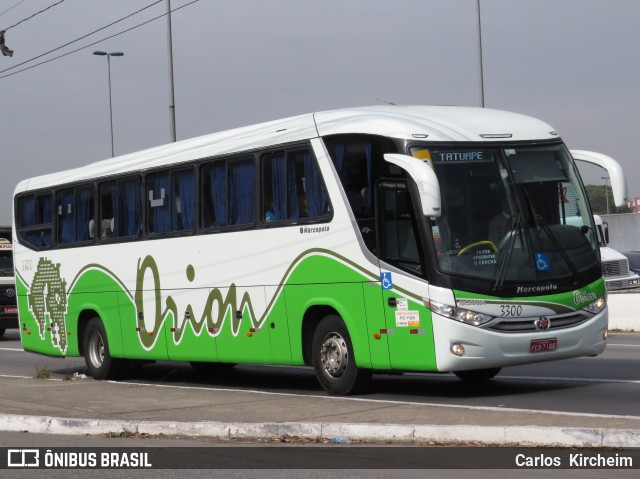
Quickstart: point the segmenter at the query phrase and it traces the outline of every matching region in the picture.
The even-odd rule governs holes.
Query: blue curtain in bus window
[[[102,225],[102,232],[101,237],[105,238],[114,237],[118,236],[119,211],[118,213],[118,189],[117,184],[115,181],[111,183],[111,203],[112,207],[111,211],[112,217],[110,218],[105,218],[105,220],[109,220],[106,225]]]
[[[22,217],[21,226],[26,227],[35,225],[36,219],[35,210],[36,212],[35,203],[35,198],[30,198],[22,199]]]
[[[170,220],[171,220],[169,207],[172,201],[170,187],[170,178],[168,173],[162,173],[157,175],[152,183],[153,199],[162,203],[157,206],[152,206],[153,224],[152,228],[154,233],[164,233],[170,231]],[[161,201],[162,191],[164,191],[165,198]]]
[[[233,162],[229,164],[229,211],[230,213],[229,224],[234,225],[238,225],[247,224],[255,222],[255,165],[251,162]]]
[[[85,241],[89,239],[89,222],[93,215],[91,198],[92,200],[92,190],[88,189],[81,189],[76,192],[76,212],[75,216],[76,228],[76,241]]]
[[[292,219],[298,219],[300,215],[299,212],[299,203],[297,189],[297,182],[295,164],[295,160],[291,159],[287,163],[287,190],[288,213],[287,218]]]
[[[58,213],[59,215],[59,225],[60,231],[59,238],[61,243],[68,243],[73,242],[75,238],[74,227],[74,216],[75,212],[74,191],[67,191],[64,192],[60,201]]]
[[[182,229],[186,230],[193,229],[195,214],[195,180],[193,171],[184,171],[176,174],[178,187],[180,196],[180,201],[182,225]],[[178,224],[176,219],[174,225]]]
[[[335,157],[335,161],[334,159],[336,169],[339,175],[341,175],[343,167],[344,161],[344,154],[345,148],[343,144],[339,144],[336,146]]]
[[[326,214],[328,203],[326,192],[323,190],[320,173],[317,164],[312,158],[310,153],[306,152],[304,156],[304,169],[306,192],[306,197],[309,217],[317,217]]]
[[[286,219],[286,160],[283,152],[275,155],[271,158],[272,174],[272,201],[273,203],[270,209],[272,209],[274,216],[271,221],[278,221]]]
[[[52,221],[52,199],[51,195],[46,195],[38,198],[40,211],[37,211],[36,217],[42,218],[39,224],[50,224]]]
[[[140,185],[138,179],[124,181],[120,186],[122,197],[121,197],[119,213],[119,231],[121,236],[137,236],[140,231],[139,211],[140,205]]]
[[[36,211],[35,204],[36,206],[35,198],[31,197],[29,198],[25,198],[21,199],[22,209],[21,221],[20,226],[27,227],[35,225],[36,219]],[[40,246],[40,232],[29,232],[24,235],[24,239],[35,246]]]
[[[210,168],[209,173],[211,189],[210,193],[215,217],[214,224],[205,226],[223,226],[227,225],[226,212],[227,195],[226,194],[227,184],[226,163],[220,162],[215,164]]]
[[[45,224],[50,225],[52,222],[52,195],[47,195],[39,198],[39,206],[41,209],[39,216],[43,219],[40,224]],[[50,227],[43,229],[42,233],[41,242],[41,246],[51,246],[52,242],[52,232]]]
[[[373,187],[372,180],[373,173],[372,170],[372,146],[370,142],[365,145],[365,152],[367,171],[367,190],[365,193],[365,203],[364,214],[371,214],[372,210]]]

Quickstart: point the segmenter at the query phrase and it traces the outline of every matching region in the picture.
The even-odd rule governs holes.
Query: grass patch
[[[51,369],[47,367],[36,367],[36,372],[34,378],[37,379],[50,379],[51,375]]]

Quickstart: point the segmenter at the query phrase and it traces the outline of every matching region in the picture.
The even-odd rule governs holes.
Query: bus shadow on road
[[[480,383],[471,383],[460,380],[454,374],[412,373],[397,373],[389,374],[374,374],[370,390],[358,397],[379,399],[398,398],[402,400],[424,400],[442,398],[459,398],[463,399],[532,394],[581,387],[585,385],[575,380],[547,379],[507,376],[498,376],[491,380]],[[213,373],[198,371],[186,363],[159,362],[145,366],[127,378],[128,381],[200,387],[266,391],[293,394],[325,395],[316,378],[313,369],[308,367],[264,366],[260,365],[239,365],[233,368]]]

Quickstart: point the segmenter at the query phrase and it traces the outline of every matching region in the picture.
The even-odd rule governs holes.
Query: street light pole
[[[483,109],[485,106],[484,83],[483,63],[482,40],[481,18],[480,1],[481,0],[477,0],[476,3],[477,22],[478,44],[479,73],[480,93],[480,105]]]
[[[108,80],[109,102],[110,122],[111,144],[111,149],[112,157],[115,157],[114,150],[113,122],[112,105],[112,94],[111,85],[110,62],[110,57],[115,56],[117,57],[125,55],[123,52],[114,52],[94,51],[93,54],[97,56],[106,56],[108,65]]]
[[[608,190],[608,180],[611,178],[607,176],[608,177],[601,177],[601,179],[605,180],[605,190],[606,206],[607,214],[609,214],[609,209]]]
[[[176,142],[177,138],[176,133],[175,105],[174,88],[173,58],[172,39],[171,12],[171,5],[170,0],[166,1],[168,44],[168,57],[169,79],[169,99],[170,121],[170,131],[172,142]]]

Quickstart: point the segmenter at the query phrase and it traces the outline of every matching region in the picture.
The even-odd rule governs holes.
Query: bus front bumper
[[[603,352],[606,346],[608,322],[608,308],[606,308],[582,324],[570,328],[542,331],[514,333],[504,333],[471,326],[433,313],[433,322],[437,368],[443,372],[501,367],[585,356],[594,356]]]

